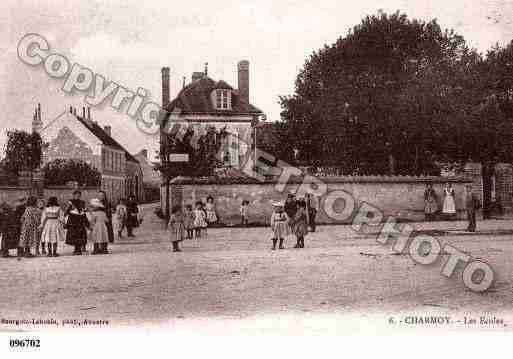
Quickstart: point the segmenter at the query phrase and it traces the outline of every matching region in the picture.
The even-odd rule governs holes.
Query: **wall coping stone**
[[[46,190],[76,190],[74,189],[83,190],[98,190],[102,189],[98,186],[98,187],[91,186],[85,187],[71,187],[63,185],[57,185],[55,186],[44,186],[45,191]],[[30,190],[33,188],[30,186],[24,186],[4,185],[0,185],[0,190]]]
[[[44,186],[44,189],[47,190],[99,190],[102,188],[99,186],[85,186],[83,187],[79,186],[75,187],[71,187],[66,185],[52,185],[50,186]]]
[[[422,183],[426,182],[433,183],[473,183],[472,178],[461,176],[444,177],[438,176],[347,176],[340,176],[318,177],[308,175],[306,176],[291,176],[285,184],[317,183],[320,181],[326,183]],[[177,177],[170,181],[170,185],[213,185],[256,184],[274,184],[278,183],[277,178],[268,179],[261,181],[255,178],[245,177],[203,177],[199,178],[187,177]],[[162,188],[166,184],[161,184]]]
[[[25,186],[7,185],[0,185],[0,190],[29,190],[33,188],[30,186]]]

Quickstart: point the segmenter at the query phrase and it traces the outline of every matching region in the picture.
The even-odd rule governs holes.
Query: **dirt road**
[[[461,321],[464,313],[508,316],[513,310],[512,274],[513,270],[513,240],[508,231],[513,224],[505,221],[492,221],[480,224],[481,234],[468,235],[459,230],[465,225],[461,222],[426,224],[417,225],[420,229],[443,230],[442,240],[490,263],[496,271],[496,282],[491,290],[481,295],[466,289],[460,278],[461,270],[449,279],[440,275],[443,261],[427,266],[414,263],[408,255],[395,255],[391,248],[377,243],[372,234],[358,235],[347,226],[320,226],[317,232],[308,236],[304,250],[293,249],[292,239],[286,242],[287,250],[270,251],[270,230],[265,228],[233,229],[211,229],[206,239],[183,242],[183,253],[172,253],[166,234],[159,221],[148,215],[136,238],[111,245],[112,254],[99,256],[71,256],[71,248],[64,248],[60,258],[0,259],[0,298],[2,318],[81,319],[108,320],[110,325],[173,325],[192,329],[197,324],[223,318],[253,325],[287,327],[310,316],[328,319],[351,314],[361,317],[376,315],[383,320],[391,313],[449,313]],[[289,318],[280,325],[277,318]]]

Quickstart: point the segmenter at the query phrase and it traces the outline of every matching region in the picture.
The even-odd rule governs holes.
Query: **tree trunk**
[[[419,153],[418,146],[419,145],[415,144],[415,151],[414,168],[414,174],[417,175],[419,174]]]
[[[388,157],[389,167],[389,173],[390,175],[394,175],[395,173],[395,159],[393,155],[393,154],[390,153]]]

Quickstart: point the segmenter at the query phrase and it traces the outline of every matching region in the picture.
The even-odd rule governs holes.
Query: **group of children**
[[[309,224],[306,201],[301,197],[296,200],[289,196],[286,203],[280,202],[273,202],[272,204],[274,208],[270,221],[270,225],[273,235],[271,238],[272,242],[272,250],[276,250],[276,247],[279,242],[279,249],[284,249],[284,240],[292,234],[296,237],[296,243],[294,248],[304,248],[305,245],[304,238],[309,232]]]
[[[127,233],[127,237],[135,237],[133,232],[135,228],[139,227],[142,222],[142,218],[140,215],[139,208],[134,196],[130,196],[128,200],[120,199],[114,211],[114,219],[113,224],[117,233],[118,239],[123,237],[122,233],[126,229]]]
[[[1,246],[2,257],[10,257],[10,250],[17,250],[18,258],[38,256],[42,254],[50,256],[58,256],[57,249],[57,244],[62,235],[60,222],[62,221],[61,213],[61,209],[56,198],[52,196],[46,203],[41,199],[31,196],[26,199],[22,197],[12,206],[5,202],[0,205],[0,224]]]
[[[272,249],[284,249],[284,242],[286,238],[292,234],[296,237],[296,243],[294,248],[304,248],[305,245],[304,238],[309,232],[309,218],[306,199],[302,198],[295,199],[293,196],[289,196],[285,204],[281,202],[271,202],[274,209],[270,219],[270,226],[273,234],[272,239]],[[196,202],[194,211],[191,205],[187,205],[182,213],[181,206],[175,206],[172,208],[168,224],[173,248],[173,252],[180,252],[179,243],[185,239],[201,238],[202,234],[207,235],[207,228],[217,222],[218,218],[216,212],[213,198],[210,195],[205,206],[201,201]],[[240,212],[243,226],[247,225],[247,207],[250,203],[243,199]]]
[[[93,244],[92,254],[108,254],[108,243],[113,241],[111,209],[104,192],[100,192],[100,198],[91,199],[87,207],[85,202],[80,199],[81,195],[80,191],[75,191],[71,200],[61,204],[56,197],[50,197],[46,203],[42,200],[32,196],[20,199],[14,206],[10,206],[6,203],[0,204],[0,228],[2,257],[10,257],[9,251],[16,249],[18,258],[45,255],[49,257],[58,257],[58,245],[63,241],[74,248],[73,254],[78,255],[86,251],[87,242]]]
[[[200,201],[196,201],[194,210],[190,204],[185,207],[185,211],[182,213],[181,207],[177,206],[172,208],[168,225],[168,229],[171,233],[173,248],[173,252],[180,252],[179,243],[180,242],[185,239],[197,239],[208,236],[207,228],[216,224],[218,220],[213,197],[209,196],[206,201],[206,204]]]

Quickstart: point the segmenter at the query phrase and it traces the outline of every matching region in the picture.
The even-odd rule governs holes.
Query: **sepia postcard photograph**
[[[128,352],[143,332],[206,338],[248,336],[286,337],[410,334],[417,335],[509,335],[513,330],[513,1],[501,0],[273,1],[3,0],[0,7],[0,346],[7,356],[20,352],[50,353],[62,344],[54,339],[73,335],[71,351],[102,350],[102,345],[84,344],[85,337],[116,342],[118,333],[128,333],[122,346]],[[188,347],[201,347],[193,338]]]

